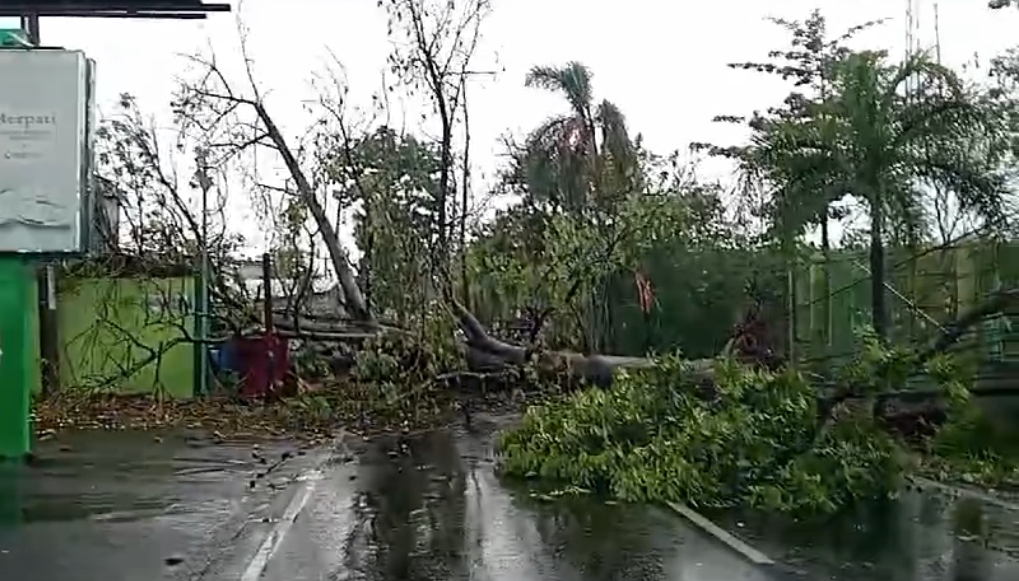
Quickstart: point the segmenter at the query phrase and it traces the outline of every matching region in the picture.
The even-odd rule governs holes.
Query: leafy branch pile
[[[959,410],[957,416],[940,431],[930,442],[923,468],[927,475],[936,479],[983,485],[1001,489],[1019,490],[1019,439],[1013,431],[1005,431],[993,423],[975,406],[968,406]]]
[[[611,390],[589,389],[558,402],[530,409],[519,427],[502,435],[500,446],[502,468],[507,475],[575,486],[628,501],[677,501],[703,507],[749,506],[772,511],[812,513],[833,512],[858,500],[893,496],[912,460],[903,443],[871,412],[874,394],[903,386],[906,377],[900,371],[910,355],[876,348],[865,351],[838,376],[881,378],[864,387],[855,400],[840,404],[826,423],[828,398],[801,374],[793,371],[770,372],[723,359],[716,361],[711,382],[692,363],[673,356],[660,359],[654,367],[620,373]],[[965,387],[958,379],[959,369],[943,357],[927,365],[930,376],[941,386],[953,410],[968,409]]]

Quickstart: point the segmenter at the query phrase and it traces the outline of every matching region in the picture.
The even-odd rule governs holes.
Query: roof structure
[[[77,17],[162,19],[204,19],[209,12],[231,12],[230,4],[225,2],[208,3],[202,0],[6,0],[0,3],[0,16]]]

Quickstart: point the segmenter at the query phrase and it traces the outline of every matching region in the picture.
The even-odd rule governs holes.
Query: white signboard
[[[84,53],[77,51],[51,50],[5,50],[0,50],[0,252],[49,253],[78,252],[82,250],[82,215],[88,122],[88,63]]]

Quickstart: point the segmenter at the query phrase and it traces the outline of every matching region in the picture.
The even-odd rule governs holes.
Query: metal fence
[[[890,338],[894,343],[928,344],[962,313],[982,302],[997,288],[1016,286],[1019,282],[1019,244],[976,241],[948,247],[931,248],[919,251],[896,250],[888,252],[886,286],[890,323]],[[830,253],[828,261],[816,255],[797,268],[791,284],[796,306],[791,322],[795,330],[794,343],[797,360],[806,363],[843,358],[852,355],[860,347],[859,328],[871,322],[871,279],[866,251],[855,252],[839,251]],[[1019,326],[1013,327],[1008,315],[986,321],[968,333],[960,343],[979,352],[984,360],[1019,363]]]

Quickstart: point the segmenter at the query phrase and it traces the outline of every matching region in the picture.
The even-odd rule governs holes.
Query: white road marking
[[[239,581],[259,581],[269,562],[297,518],[306,505],[321,478],[313,476],[317,471],[312,471],[305,480],[301,488],[287,506],[281,518],[263,541],[242,575]]]

